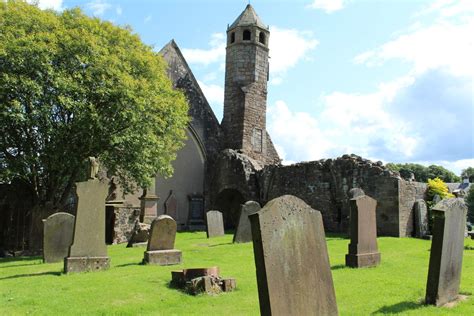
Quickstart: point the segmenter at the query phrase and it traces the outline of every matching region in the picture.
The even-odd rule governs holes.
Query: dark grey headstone
[[[338,315],[334,289],[321,213],[313,209],[297,197],[286,195],[270,201],[258,212],[249,216],[251,225],[259,295],[260,311],[261,315]]]
[[[108,191],[108,186],[96,179],[87,181],[76,183],[77,201],[77,209],[74,230],[73,243],[69,250],[69,255],[65,260],[65,273],[73,272],[92,271],[106,269],[109,267],[109,259],[107,256],[107,249],[105,241],[105,201]]]
[[[422,238],[429,233],[428,214],[426,202],[422,199],[417,199],[414,204],[415,226],[415,236],[419,238]]]
[[[218,236],[222,236],[225,234],[224,231],[223,216],[221,212],[215,210],[211,210],[206,213],[207,227],[207,237],[209,238]]]
[[[59,212],[54,214],[43,220],[43,262],[47,263],[62,262],[68,255],[68,250],[72,243],[75,217],[68,213]]]
[[[464,232],[466,225],[466,220],[467,208],[463,199],[459,198],[443,200],[434,206],[432,210],[433,218],[433,236],[430,255],[429,268],[426,293],[426,303],[439,306],[458,299],[461,276],[464,242]]]
[[[380,263],[380,253],[378,252],[377,241],[376,209],[377,201],[371,197],[363,195],[350,200],[350,233],[351,241],[348,247],[348,253],[346,256],[346,265],[352,267],[366,267],[375,266]]]
[[[174,244],[176,235],[177,227],[176,221],[170,216],[166,215],[161,215],[151,222],[150,229],[150,234],[147,247],[147,251],[162,250],[169,250],[174,248]]]
[[[257,212],[261,209],[260,204],[254,201],[249,201],[242,205],[241,206],[241,211],[239,220],[233,239],[233,243],[240,243],[251,242],[252,238],[250,221],[248,216]]]
[[[171,217],[176,220],[177,218],[178,205],[178,201],[175,196],[174,193],[170,192],[170,194],[165,202],[165,214],[170,216]]]

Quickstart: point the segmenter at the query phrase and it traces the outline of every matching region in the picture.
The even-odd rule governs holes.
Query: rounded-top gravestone
[[[58,212],[43,220],[43,262],[48,263],[59,262],[63,261],[65,257],[67,257],[69,248],[72,242],[75,217],[68,213]]]
[[[176,237],[177,225],[175,220],[171,216],[165,215],[160,215],[151,223],[149,240],[147,247],[147,251],[164,250],[174,249],[175,237]]]

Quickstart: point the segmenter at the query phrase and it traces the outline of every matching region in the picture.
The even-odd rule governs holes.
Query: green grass
[[[9,258],[0,260],[0,315],[69,315],[126,314],[155,315],[258,315],[259,309],[252,244],[232,244],[232,235],[207,240],[204,233],[177,233],[176,248],[183,251],[184,265],[165,267],[140,265],[143,255],[144,248],[126,248],[124,244],[108,247],[112,267],[107,271],[66,275],[62,274],[62,263],[43,264],[40,258]],[[468,300],[460,303],[454,308],[437,308],[421,304],[425,292],[430,245],[430,241],[407,238],[379,238],[379,248],[382,254],[382,263],[378,268],[354,269],[344,267],[344,256],[347,250],[348,239],[332,235],[327,240],[339,311],[343,315],[397,314],[410,315],[474,315],[474,254],[474,240],[465,239],[461,292],[470,296]],[[222,276],[237,278],[237,291],[216,296],[199,295],[191,296],[168,287],[172,270],[187,267],[205,267],[219,265]]]

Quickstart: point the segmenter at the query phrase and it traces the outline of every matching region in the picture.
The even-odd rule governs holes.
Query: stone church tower
[[[268,46],[270,33],[268,26],[264,25],[250,4],[249,4],[232,25],[228,26],[227,34],[225,85],[224,112],[222,127],[224,134],[223,147],[238,150],[263,164],[279,162],[279,158],[266,131],[266,117],[267,83],[269,75],[269,50]]]

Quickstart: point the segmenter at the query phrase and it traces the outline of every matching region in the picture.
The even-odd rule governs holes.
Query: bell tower
[[[227,28],[224,112],[222,123],[224,135],[223,143],[224,147],[242,151],[246,155],[265,164],[267,160],[267,146],[272,141],[267,140],[266,120],[267,85],[269,70],[268,56],[269,52],[268,46],[270,33],[268,26],[264,25],[251,5],[249,4],[236,20]]]

